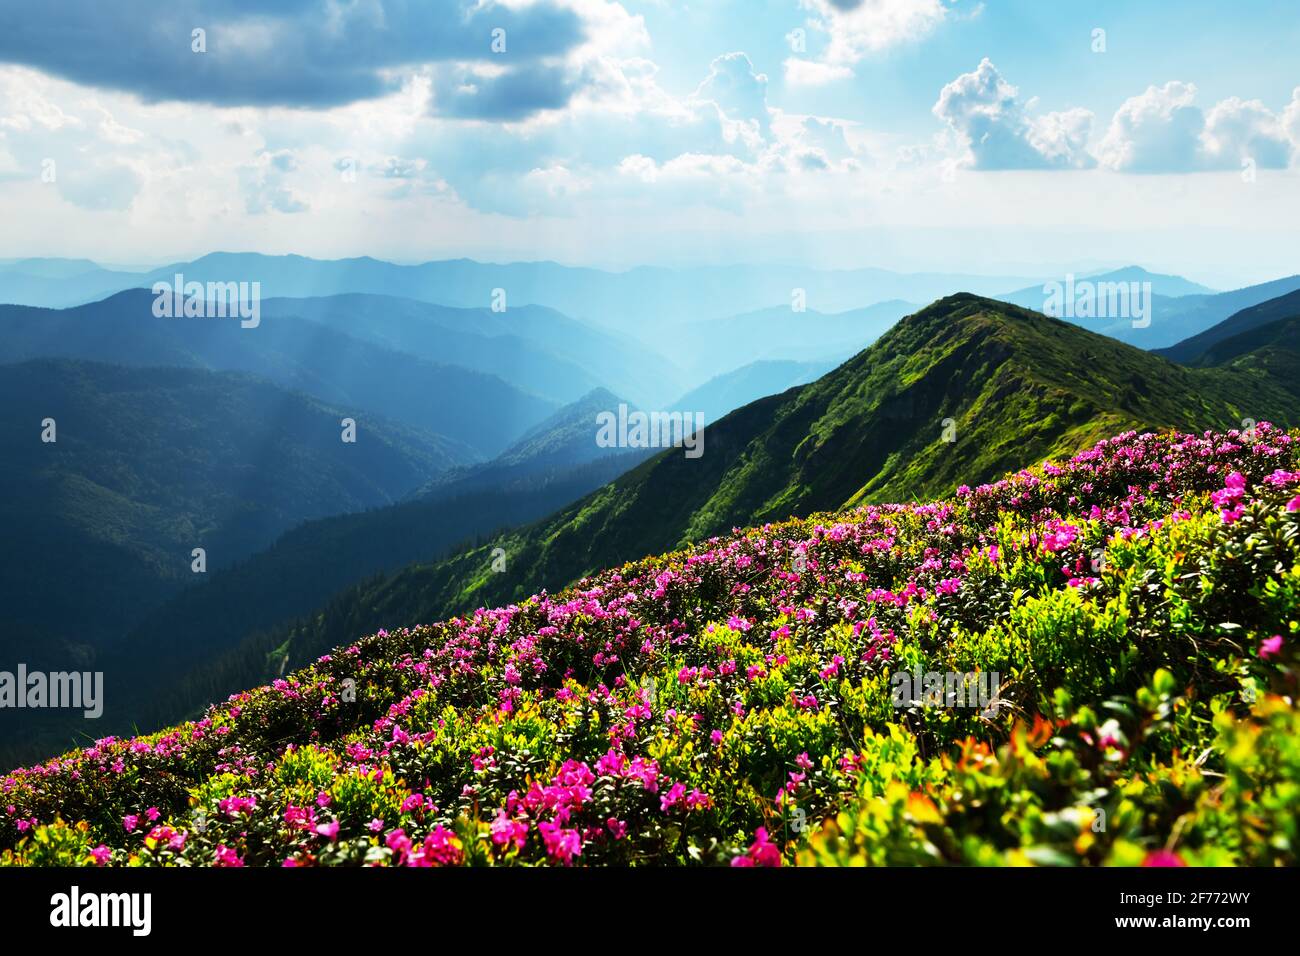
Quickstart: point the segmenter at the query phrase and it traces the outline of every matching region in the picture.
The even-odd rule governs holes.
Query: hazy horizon
[[[1224,289],[1294,273],[1300,237],[1288,224],[1299,219],[1300,74],[1293,67],[1300,30],[1282,2],[1255,0],[1226,11],[1199,0],[1170,11],[1106,2],[1076,6],[956,0],[729,0],[696,8],[643,0],[523,0],[477,5],[294,5],[268,13],[191,1],[160,10],[133,2],[68,10],[0,8],[0,203],[23,227],[0,236],[0,257],[81,257],[167,263],[226,248],[333,259],[365,255],[406,263],[463,257],[495,262],[545,260],[604,269],[739,263],[979,274],[1052,274],[1131,263]],[[140,22],[150,25],[147,42],[133,42]]]

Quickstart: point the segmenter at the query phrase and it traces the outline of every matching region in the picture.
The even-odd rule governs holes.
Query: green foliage
[[[0,843],[6,864],[255,865],[815,864],[820,865],[1295,865],[1300,769],[1297,648],[1300,644],[1300,442],[1265,425],[1258,435],[1119,435],[1061,464],[1046,463],[935,503],[876,506],[765,525],[609,570],[575,588],[419,628],[377,632],[269,685],[239,694],[198,721],[135,740],[110,740],[1,779]],[[991,699],[953,706],[893,691],[900,672],[998,675]]]

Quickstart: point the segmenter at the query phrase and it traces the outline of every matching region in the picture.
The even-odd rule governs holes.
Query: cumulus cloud
[[[686,153],[660,164],[642,155],[629,156],[620,164],[618,171],[625,189],[631,184],[635,195],[656,203],[672,203],[684,205],[711,205],[741,213],[747,200],[758,194],[763,187],[756,167],[735,157]]]
[[[426,168],[427,164],[424,160],[416,159],[407,159],[397,156],[387,156],[380,165],[378,174],[385,178],[392,179],[411,179],[416,177]]]
[[[1103,164],[1112,169],[1133,172],[1187,171],[1195,168],[1200,135],[1204,127],[1204,114],[1193,104],[1195,85],[1172,81],[1161,87],[1151,86],[1143,93],[1126,100],[1116,112],[1099,147],[1099,155]]]
[[[766,99],[767,75],[756,73],[748,56],[742,52],[734,52],[717,57],[711,62],[709,74],[696,90],[694,96],[697,101],[714,102],[729,118],[755,122],[765,136],[770,128],[770,117]]]
[[[1165,173],[1238,168],[1244,161],[1251,160],[1260,168],[1286,168],[1292,151],[1285,116],[1279,117],[1258,100],[1244,101],[1234,96],[1219,102],[1206,114],[1195,103],[1196,85],[1172,80],[1159,87],[1152,85],[1144,93],[1127,99],[1116,112],[1097,150],[1102,164],[1117,171],[1140,173]]]
[[[151,159],[157,161],[163,151],[156,149],[151,157],[143,147],[144,133],[118,121],[113,112],[92,101],[71,102],[53,93],[50,82],[34,71],[0,67],[0,177],[8,180],[25,179],[37,181],[68,202],[85,210],[128,210],[147,181]]]
[[[855,153],[848,140],[845,125],[833,120],[810,116],[803,119],[799,128],[799,137],[812,147],[817,149],[835,161],[844,160]]]
[[[1282,119],[1273,113],[1259,100],[1244,101],[1236,97],[1231,97],[1216,104],[1207,115],[1202,141],[1206,166],[1220,168],[1234,168],[1251,159],[1261,168],[1279,169],[1288,166],[1291,147]]]
[[[1300,87],[1296,87],[1292,96],[1292,100],[1284,110],[1281,117],[1282,128],[1292,143],[1300,145]]]
[[[1095,162],[1086,150],[1093,116],[1088,110],[1078,109],[1036,117],[1029,115],[1016,87],[1007,82],[989,59],[985,57],[973,72],[963,74],[944,86],[933,109],[934,115],[943,120],[968,152],[967,165],[980,170],[1087,168]]]

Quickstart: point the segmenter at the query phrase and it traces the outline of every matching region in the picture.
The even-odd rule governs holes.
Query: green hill
[[[192,549],[203,548],[209,575],[240,561],[304,520],[394,503],[424,483],[430,474],[473,460],[473,452],[450,440],[376,419],[359,421],[357,442],[343,443],[340,421],[347,413],[249,376],[189,369],[139,369],[64,360],[42,360],[0,367],[0,448],[0,517],[6,545],[0,551],[0,660],[58,669],[92,661],[165,599],[203,576],[192,572]],[[54,442],[41,441],[45,419],[54,420]],[[5,710],[0,721],[9,727],[15,712]]]
[[[597,448],[590,427],[596,411],[618,405],[619,398],[599,389],[552,416],[492,462],[448,469],[410,498],[392,505],[305,522],[285,533],[270,547],[188,588],[151,613],[104,657],[104,667],[113,702],[101,722],[107,732],[171,722],[287,666],[280,633],[285,625],[327,602],[338,590],[418,561],[435,561],[456,548],[485,541],[509,528],[534,521],[603,486],[645,459],[646,451]]]
[[[1220,366],[1250,370],[1267,375],[1274,381],[1285,384],[1292,391],[1300,390],[1300,337],[1300,313],[1288,317],[1249,327],[1242,331],[1216,341],[1186,364],[1198,367]]]
[[[766,525],[604,571],[572,589],[424,626],[355,634],[310,665],[210,708],[200,720],[134,739],[101,739],[85,749],[2,775],[7,812],[0,814],[0,866],[202,866],[693,865],[1294,866],[1299,858],[1300,714],[1295,705],[1300,624],[1300,435],[1262,425],[1253,433],[1117,434],[1078,454],[928,503],[883,504]]]
[[[283,648],[292,667],[364,631],[431,620],[476,607],[519,600],[540,589],[557,589],[599,569],[748,526],[872,501],[903,500],[951,493],[959,484],[983,481],[1050,456],[1066,455],[1125,429],[1239,427],[1244,419],[1300,422],[1300,400],[1256,368],[1189,369],[1062,321],[974,295],[948,297],[903,320],[870,348],[812,384],[746,405],[705,429],[704,454],[691,460],[679,449],[669,449],[555,515],[439,562],[414,566],[341,592],[317,614],[291,628],[263,636],[257,647]],[[494,547],[505,553],[505,571],[493,571]],[[951,442],[944,440],[944,419],[952,419]]]

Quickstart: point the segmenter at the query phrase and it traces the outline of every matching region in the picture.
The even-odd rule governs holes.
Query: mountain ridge
[[[410,624],[569,585],[594,571],[704,540],[732,529],[870,502],[949,493],[959,483],[974,483],[1056,454],[1068,454],[1128,427],[1205,427],[1253,420],[1300,421],[1300,399],[1253,370],[1191,370],[1057,319],[971,294],[947,297],[901,321],[872,346],[813,383],[750,403],[706,428],[703,457],[690,459],[670,448],[546,519],[433,564],[415,565],[343,592],[316,618],[280,632],[276,641],[299,663],[361,631]],[[506,573],[492,571],[494,548],[507,555]],[[956,427],[952,442],[944,442],[945,417]]]

